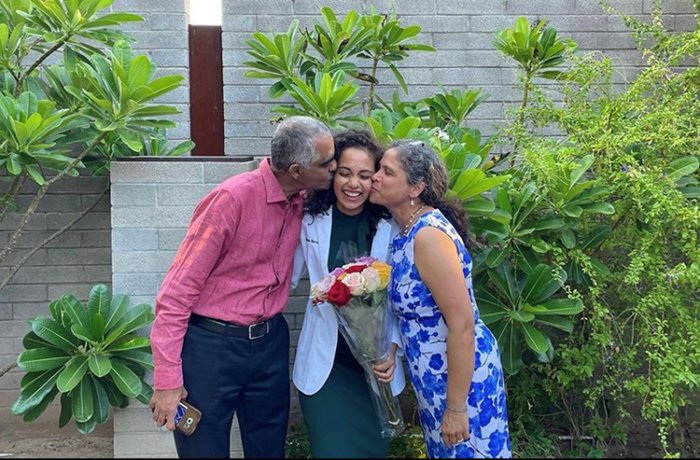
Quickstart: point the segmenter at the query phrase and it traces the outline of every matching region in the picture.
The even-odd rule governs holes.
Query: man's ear
[[[288,169],[288,171],[291,177],[295,180],[296,180],[300,177],[302,170],[301,172],[301,167],[298,163],[293,163]]]

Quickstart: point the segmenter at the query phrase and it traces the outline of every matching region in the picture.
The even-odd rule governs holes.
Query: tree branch
[[[76,167],[78,163],[99,144],[106,135],[106,132],[103,132],[65,168],[58,174],[41,186],[22,218],[16,230],[12,235],[8,244],[0,253],[0,262],[2,262],[10,253],[20,237],[30,218],[35,213],[40,201],[47,192],[50,186],[69,172]]]
[[[0,378],[14,368],[17,367],[17,363],[15,362],[13,362],[13,363],[6,367],[0,371]]]
[[[8,276],[0,284],[0,290],[2,290],[9,282],[16,273],[26,262],[30,257],[34,255],[37,251],[68,230],[92,210],[102,199],[110,189],[110,185],[108,184],[98,197],[89,207],[84,210],[76,217],[67,224],[42,241],[39,245],[35,247],[18,262],[11,270]]]

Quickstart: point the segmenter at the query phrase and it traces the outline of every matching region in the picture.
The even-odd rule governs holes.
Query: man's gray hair
[[[277,171],[286,171],[292,164],[296,163],[308,168],[316,159],[318,155],[315,147],[318,139],[324,135],[332,136],[330,129],[323,123],[311,117],[301,116],[292,116],[280,122],[273,135],[271,143],[271,164],[273,169]]]

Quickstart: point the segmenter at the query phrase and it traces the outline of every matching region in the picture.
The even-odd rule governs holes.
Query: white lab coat
[[[297,347],[293,371],[293,381],[298,390],[307,395],[312,395],[319,391],[329,377],[333,364],[337,346],[338,324],[332,305],[324,303],[313,306],[309,298]],[[307,267],[312,286],[328,273],[328,260],[332,222],[332,208],[325,213],[314,216],[305,214],[302,222],[300,243],[295,252],[292,285],[296,286]],[[380,260],[389,263],[391,241],[398,232],[398,228],[393,219],[389,221],[383,219],[378,222],[377,230],[372,242],[370,255]],[[406,384],[401,359],[402,354],[400,347],[396,354],[396,366],[391,384],[393,395],[399,395]],[[401,347],[401,343],[397,319],[391,314],[392,320],[390,327],[392,341]]]

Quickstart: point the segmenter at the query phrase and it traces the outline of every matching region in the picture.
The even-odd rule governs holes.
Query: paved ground
[[[83,435],[78,432],[73,421],[63,428],[58,430],[58,411],[50,408],[35,421],[30,423],[23,422],[21,418],[16,417],[16,422],[11,424],[3,423],[0,427],[0,460],[7,458],[113,458],[113,430],[111,419],[103,425],[98,425],[94,432],[88,435]]]

